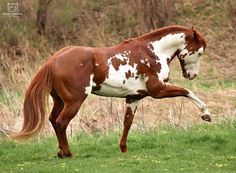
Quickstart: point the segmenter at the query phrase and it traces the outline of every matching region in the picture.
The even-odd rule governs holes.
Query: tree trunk
[[[157,28],[165,26],[175,14],[175,6],[176,0],[135,0],[136,4],[136,9],[141,29],[144,29],[145,32],[149,32],[150,30],[157,29]]]
[[[39,0],[38,2],[38,6],[37,15],[36,22],[38,29],[38,31],[37,31],[39,35],[45,35],[46,29],[47,14],[47,10],[48,6],[51,1],[52,0]]]

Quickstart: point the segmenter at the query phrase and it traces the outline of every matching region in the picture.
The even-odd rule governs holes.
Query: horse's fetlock
[[[127,148],[126,144],[120,144],[120,149],[123,153],[127,152]]]
[[[201,108],[201,111],[204,112],[206,112],[204,111],[208,109],[207,105],[203,105]]]

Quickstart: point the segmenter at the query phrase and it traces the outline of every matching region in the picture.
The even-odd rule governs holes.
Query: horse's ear
[[[195,39],[198,43],[199,39],[199,35],[198,35],[196,30],[193,29],[193,35],[194,41]]]

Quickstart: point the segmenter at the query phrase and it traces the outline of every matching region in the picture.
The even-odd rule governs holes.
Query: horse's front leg
[[[196,104],[203,114],[202,116],[201,116],[203,120],[211,122],[212,120],[209,112],[207,107],[205,103],[200,100],[194,93],[189,90],[188,91],[189,93],[187,97],[189,98]]]
[[[138,101],[136,100],[126,99],[126,111],[124,119],[124,126],[122,134],[120,141],[120,148],[123,153],[126,152],[127,152],[127,146],[126,144],[128,133],[133,121],[134,115],[138,105]]]
[[[196,106],[200,109],[203,114],[202,116],[201,116],[203,120],[211,122],[211,117],[207,107],[205,103],[203,102],[191,91],[190,90],[179,87],[169,84],[165,84],[165,86],[159,91],[157,95],[156,95],[152,97],[158,98],[175,97],[179,96],[183,96],[188,98],[195,103]]]

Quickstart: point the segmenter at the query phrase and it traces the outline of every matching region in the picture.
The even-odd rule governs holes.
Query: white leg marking
[[[201,101],[192,91],[188,90],[189,92],[188,96],[187,94],[188,98],[190,98],[193,102],[194,103],[195,103],[199,109],[200,109],[203,114],[205,114],[210,115],[210,114],[206,105],[206,104]]]

